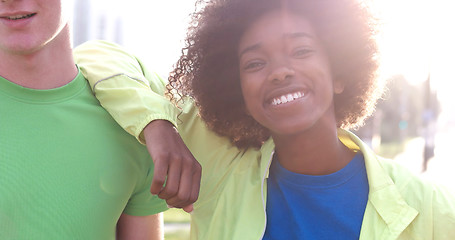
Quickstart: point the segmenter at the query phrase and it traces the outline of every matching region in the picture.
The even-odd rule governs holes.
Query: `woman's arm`
[[[82,72],[89,82],[96,96],[102,105],[125,130],[146,144],[154,162],[155,167],[151,190],[152,194],[157,194],[171,206],[176,207],[183,207],[187,212],[192,210],[191,204],[197,200],[200,185],[201,169],[200,165],[186,147],[174,127],[179,110],[163,96],[165,89],[165,82],[157,75],[147,71],[135,57],[129,54],[117,45],[103,41],[91,41],[80,46],[74,50],[75,60]],[[147,129],[147,140],[143,133],[144,128]]]
[[[142,64],[139,60],[119,46],[110,42],[102,41],[90,41],[81,45],[74,49],[74,58],[82,73],[86,78],[91,86],[94,93],[101,104],[126,131],[138,138],[140,142],[145,143],[142,133],[147,124],[154,120],[160,119],[169,121],[176,126],[176,120],[179,110],[164,97],[166,83],[161,77],[154,73],[149,72]]]

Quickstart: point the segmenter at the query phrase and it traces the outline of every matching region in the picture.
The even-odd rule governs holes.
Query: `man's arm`
[[[135,216],[124,214],[121,215],[117,224],[117,240],[159,240],[164,239],[163,220],[162,213],[146,216]]]

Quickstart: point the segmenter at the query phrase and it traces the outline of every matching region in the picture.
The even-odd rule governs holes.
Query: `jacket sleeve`
[[[125,130],[134,136],[142,143],[145,143],[141,132],[149,122],[159,119],[167,120],[176,126],[177,117],[179,110],[167,99],[164,96],[166,82],[156,74],[148,71],[136,57],[128,53],[118,45],[104,41],[88,41],[74,49],[74,58],[80,70],[90,84],[94,93],[101,104]]]

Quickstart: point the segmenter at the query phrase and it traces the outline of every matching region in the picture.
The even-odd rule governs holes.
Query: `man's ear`
[[[343,81],[337,80],[335,81],[334,82],[333,88],[334,94],[340,94],[344,91],[345,85]]]

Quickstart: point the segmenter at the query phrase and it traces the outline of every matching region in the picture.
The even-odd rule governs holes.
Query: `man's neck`
[[[74,79],[78,72],[74,62],[70,43],[59,44],[51,42],[41,49],[31,54],[0,54],[0,75],[10,81],[17,84],[28,88],[41,89],[50,89],[60,87],[68,83]]]

